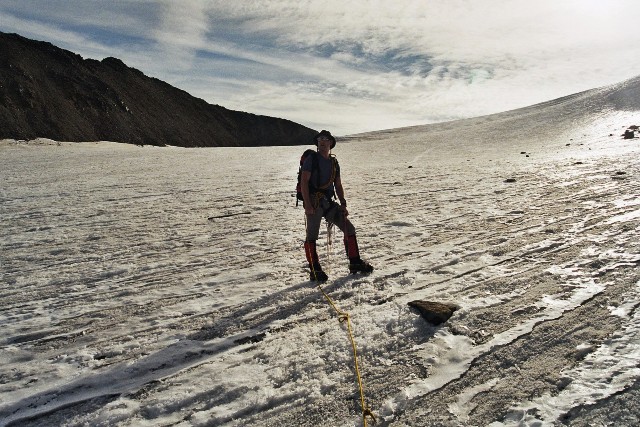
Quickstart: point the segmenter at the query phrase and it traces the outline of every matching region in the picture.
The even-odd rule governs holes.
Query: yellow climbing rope
[[[357,350],[350,321],[350,317],[348,313],[338,308],[334,302],[318,283],[317,286],[326,299],[337,314],[339,323],[346,323],[350,341],[352,346],[355,371],[359,388],[362,413],[363,427],[367,427],[367,416],[371,417],[374,425],[376,422],[376,418],[369,406],[365,402],[363,386],[358,363]],[[331,232],[328,228],[328,242],[327,249],[329,253],[331,250]],[[317,280],[314,267],[313,262],[310,262],[310,268]],[[305,246],[305,251],[307,254],[307,259],[311,259],[311,255]],[[308,224],[306,214],[305,217],[305,229],[307,229]]]
[[[349,336],[353,351],[355,371],[359,388],[363,422],[363,427],[367,427],[367,416],[370,416],[374,424],[376,423],[376,418],[371,410],[365,402],[363,386],[358,363],[357,352],[350,321],[350,317],[348,313],[339,309],[332,299],[329,296],[318,283],[318,288],[338,315],[338,319],[339,323],[346,323]]]

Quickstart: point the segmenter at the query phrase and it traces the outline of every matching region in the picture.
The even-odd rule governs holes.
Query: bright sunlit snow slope
[[[354,426],[362,423],[350,343],[344,326],[307,276],[302,248],[304,217],[291,196],[302,147],[189,149],[136,147],[111,143],[70,144],[41,140],[28,143],[0,142],[0,329],[0,425],[39,426]],[[340,161],[351,217],[358,231],[362,253],[377,267],[371,276],[348,276],[339,234],[328,251],[321,236],[322,257],[331,279],[324,288],[340,307],[349,312],[359,353],[366,400],[383,426],[569,425],[637,425],[640,411],[640,257],[639,140],[619,137],[628,126],[640,123],[640,79],[512,112],[462,121],[353,136],[340,140],[334,151]],[[418,299],[455,303],[461,308],[441,327],[431,327],[407,307],[407,302]]]

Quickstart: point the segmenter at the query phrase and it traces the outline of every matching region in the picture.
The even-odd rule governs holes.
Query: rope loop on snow
[[[358,363],[357,351],[350,320],[350,317],[348,313],[338,308],[337,306],[327,293],[322,288],[318,283],[318,288],[331,306],[337,314],[339,323],[346,323],[349,337],[352,346],[354,362],[354,366],[360,394],[360,400],[362,412],[363,427],[367,427],[367,417],[371,417],[373,424],[376,424],[376,419],[370,408],[365,402],[363,384]]]
[[[333,238],[334,224],[328,221],[326,221],[327,236],[326,243],[326,248],[327,258],[330,259],[333,251]]]

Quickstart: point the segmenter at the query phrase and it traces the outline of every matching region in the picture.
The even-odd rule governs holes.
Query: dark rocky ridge
[[[288,120],[230,110],[217,105],[212,105],[166,83],[127,66],[117,58],[106,58],[101,61],[87,59],[46,42],[33,41],[18,35],[0,32],[0,139],[30,139],[44,137],[60,141],[91,141],[106,140],[119,142],[162,146],[167,145],[190,147],[219,146],[257,146],[309,144],[316,131]]]

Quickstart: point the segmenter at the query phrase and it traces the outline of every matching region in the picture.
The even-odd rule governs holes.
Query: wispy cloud
[[[329,128],[339,134],[425,123],[491,113],[527,105],[614,82],[640,74],[640,32],[631,23],[640,19],[640,4],[634,0],[574,0],[556,1],[452,0],[375,2],[326,0],[218,1],[129,1],[107,2],[72,0],[25,1],[0,6],[0,31],[15,31],[26,36],[46,40],[89,57],[116,56],[144,72],[172,83],[207,101],[235,109],[287,118],[317,128]]]
[[[204,2],[196,0],[182,0],[178,2],[169,0],[158,1],[160,12],[160,19],[157,26],[153,28],[151,35],[158,45],[161,56],[171,59],[173,70],[188,70],[192,68],[197,52],[206,46],[206,37],[209,27],[209,23]]]

